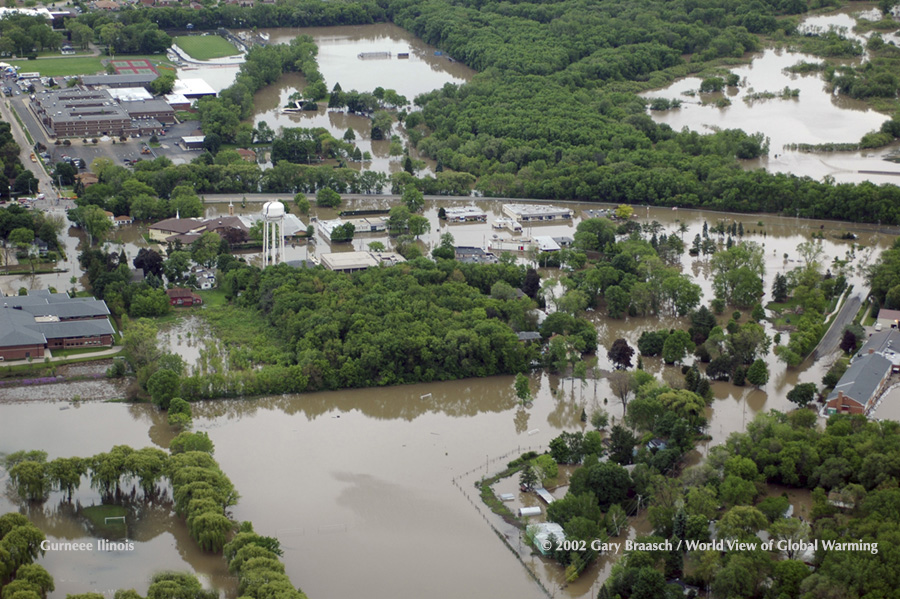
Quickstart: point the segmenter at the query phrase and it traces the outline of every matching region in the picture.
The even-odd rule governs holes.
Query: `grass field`
[[[21,72],[39,72],[42,76],[55,77],[73,75],[88,75],[106,71],[101,61],[101,57],[92,57],[54,58],[35,60],[15,60],[9,61],[12,65],[21,67]]]
[[[173,43],[178,46],[193,58],[197,60],[207,60],[240,54],[234,45],[222,37],[211,35],[206,36],[178,36],[173,39]]]
[[[118,520],[107,523],[105,518],[112,517],[119,518],[128,515],[128,510],[122,506],[112,505],[100,505],[83,508],[82,513],[85,518],[90,522],[94,533],[101,535],[108,539],[127,538],[127,525]]]

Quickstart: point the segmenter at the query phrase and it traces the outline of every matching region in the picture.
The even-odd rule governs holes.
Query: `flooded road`
[[[864,102],[830,93],[820,71],[796,75],[785,69],[801,62],[822,63],[822,58],[781,48],[770,48],[753,56],[750,64],[729,69],[741,79],[740,87],[726,87],[723,92],[699,94],[701,78],[693,77],[678,80],[666,88],[641,94],[647,98],[680,99],[683,103],[680,109],[649,112],[657,122],[668,124],[677,131],[685,127],[701,132],[737,127],[748,133],[761,133],[771,141],[768,157],[743,162],[746,169],[764,168],[769,171],[789,173],[821,180],[828,176],[839,182],[900,183],[900,167],[882,159],[900,148],[898,142],[880,149],[849,152],[803,152],[785,147],[794,144],[858,143],[863,134],[877,129],[890,117],[867,108]],[[851,31],[860,9],[849,9],[845,12],[811,17],[801,23],[800,30],[823,31],[836,28],[850,38],[865,42],[870,33],[856,35]],[[786,88],[799,91],[799,96],[786,98],[753,99],[753,94],[769,92],[779,95]],[[859,173],[866,170],[891,172],[895,175]],[[716,103],[729,100],[731,105],[720,107]]]

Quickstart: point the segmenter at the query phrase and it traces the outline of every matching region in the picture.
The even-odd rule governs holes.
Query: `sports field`
[[[178,36],[173,39],[173,43],[193,58],[197,60],[206,60],[236,55],[240,53],[232,43],[221,37],[213,35],[207,35],[203,36]]]
[[[88,75],[106,71],[100,57],[76,57],[68,58],[62,57],[34,60],[12,60],[8,63],[21,67],[22,72],[39,72],[42,76],[55,77],[73,75]]]

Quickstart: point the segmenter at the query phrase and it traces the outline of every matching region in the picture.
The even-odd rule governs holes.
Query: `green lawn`
[[[87,507],[82,509],[82,515],[90,522],[93,532],[109,539],[127,538],[127,524],[118,519],[107,523],[106,518],[116,518],[127,517],[129,512],[126,508],[116,505],[101,505]]]
[[[227,302],[224,290],[213,289],[211,290],[201,290],[196,292],[203,300],[203,305],[209,307],[216,307],[225,305]]]
[[[239,54],[238,50],[232,43],[221,37],[212,35],[204,36],[178,36],[173,39],[173,43],[178,46],[194,59],[199,60],[206,60]]]
[[[89,348],[78,348],[58,350],[53,350],[51,354],[55,357],[64,357],[80,355],[86,355],[111,349],[109,347],[101,346],[103,347]]]
[[[101,57],[85,57],[53,58],[37,60],[15,60],[9,61],[12,65],[20,67],[22,72],[38,72],[43,76],[54,77],[76,75],[89,75],[101,72],[105,72],[105,68],[101,62]]]

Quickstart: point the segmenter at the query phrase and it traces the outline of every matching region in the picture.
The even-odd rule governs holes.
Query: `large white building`
[[[563,208],[550,205],[532,204],[503,204],[502,211],[507,215],[513,219],[523,223],[543,222],[571,220],[573,216],[573,211],[568,208]]]

